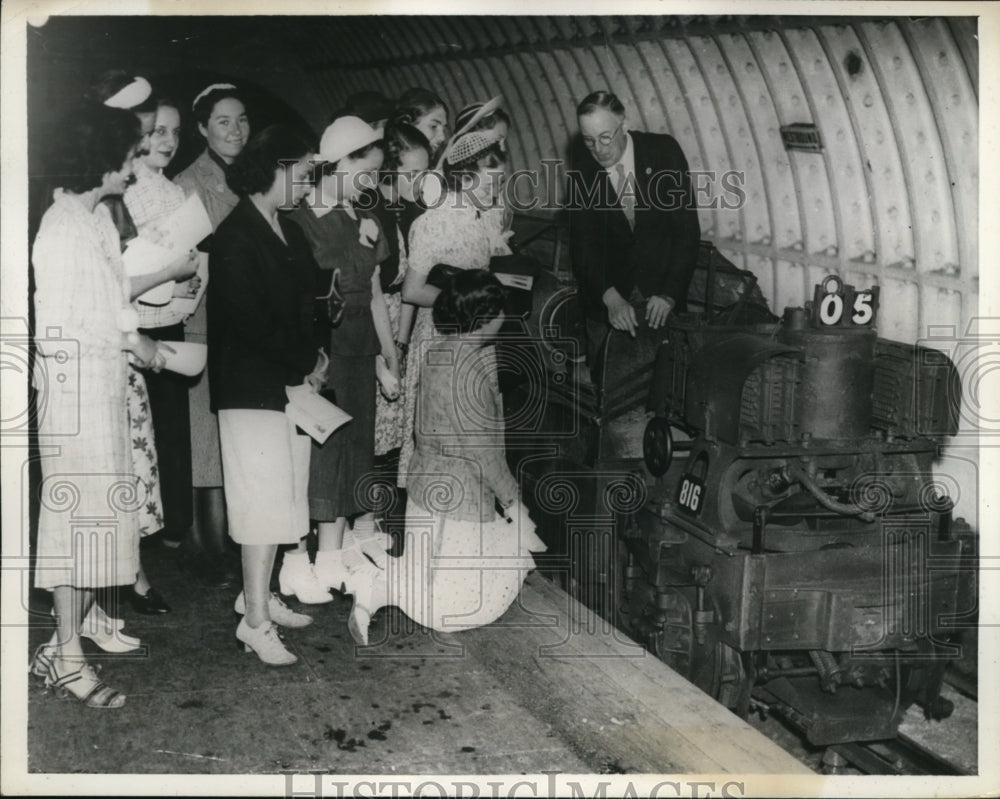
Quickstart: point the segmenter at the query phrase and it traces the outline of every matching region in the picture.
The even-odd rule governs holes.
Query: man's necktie
[[[617,163],[615,170],[615,187],[620,203],[631,228],[634,228],[635,220],[635,199],[634,194],[630,191],[626,192],[626,179],[625,168],[622,163]]]

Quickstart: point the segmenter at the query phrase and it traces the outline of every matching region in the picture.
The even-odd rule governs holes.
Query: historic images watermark
[[[657,211],[676,211],[689,209],[740,210],[747,202],[745,173],[738,170],[717,171],[713,170],[649,170],[641,176],[628,174],[620,193],[613,192],[600,175],[588,180],[580,170],[569,168],[565,159],[541,159],[539,168],[506,171],[501,168],[463,173],[460,181],[449,180],[446,174],[431,169],[414,177],[414,193],[428,210],[452,201],[457,207],[483,208],[484,204],[494,203],[517,213],[558,212],[568,207],[607,210],[619,209],[625,204]],[[356,196],[354,207],[364,210],[374,208],[374,197],[364,192],[375,188],[374,180],[368,174],[339,171],[322,172],[324,180],[334,180],[335,196]],[[403,208],[392,181],[383,184],[390,192],[385,198],[390,209]],[[321,174],[318,163],[308,183],[313,184]],[[288,185],[288,190],[293,194],[297,183]],[[322,198],[316,197],[316,207],[322,207]],[[286,205],[294,205],[290,198]]]
[[[573,779],[555,772],[544,772],[542,776],[517,779],[472,781],[441,777],[433,779],[384,779],[348,780],[321,772],[285,772],[285,798],[290,799],[301,797],[335,797],[339,799],[346,797],[455,797],[459,799],[514,799],[518,797],[544,797],[563,796],[575,799],[615,797],[697,797],[701,799],[743,797],[748,795],[746,783],[740,780],[667,780],[648,778],[587,780]]]

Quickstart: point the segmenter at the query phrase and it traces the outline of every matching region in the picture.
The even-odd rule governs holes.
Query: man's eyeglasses
[[[596,139],[585,136],[581,137],[584,144],[588,149],[594,149],[597,143],[605,147],[609,146],[615,139],[622,128],[622,123],[612,132],[600,134]]]

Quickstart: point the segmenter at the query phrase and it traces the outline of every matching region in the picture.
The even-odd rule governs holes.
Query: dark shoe
[[[160,594],[152,586],[144,595],[137,593],[132,586],[129,597],[130,602],[134,610],[139,613],[145,615],[160,615],[168,613],[172,610]]]

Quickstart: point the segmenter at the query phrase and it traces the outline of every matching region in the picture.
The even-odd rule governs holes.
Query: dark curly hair
[[[431,158],[431,146],[425,135],[421,131],[410,124],[404,122],[394,121],[386,125],[383,136],[383,141],[385,157],[380,174],[380,180],[387,182],[393,181],[402,161],[402,154],[417,149],[423,149]]]
[[[502,285],[496,277],[486,270],[453,270],[444,270],[447,275],[444,286],[433,305],[432,317],[435,328],[440,334],[467,334],[473,332],[499,316],[504,306],[506,293]]]
[[[192,110],[195,121],[200,125],[207,127],[211,114],[217,103],[224,99],[234,99],[240,102],[246,110],[247,104],[241,91],[236,88],[217,88],[200,97],[194,105]]]
[[[497,142],[493,142],[487,149],[481,151],[472,157],[454,164],[445,163],[443,167],[445,182],[449,189],[456,192],[464,189],[463,183],[466,177],[478,181],[478,174],[481,169],[495,169],[506,163],[506,154]]]
[[[270,190],[274,183],[277,169],[284,163],[301,159],[305,155],[317,152],[316,143],[288,126],[276,124],[267,127],[252,137],[227,170],[226,179],[229,186],[234,192],[241,195],[262,194]]]
[[[58,126],[58,142],[47,177],[53,185],[78,194],[100,187],[106,174],[121,171],[130,152],[140,141],[142,136],[140,122],[132,111],[88,103],[70,112]]]

